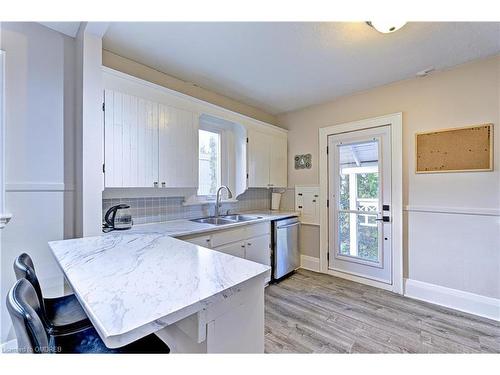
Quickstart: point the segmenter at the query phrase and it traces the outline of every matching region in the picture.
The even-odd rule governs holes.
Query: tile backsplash
[[[148,197],[146,198],[107,198],[102,200],[102,210],[103,219],[107,210],[111,207],[118,204],[128,204],[135,224],[141,224],[159,222],[171,220],[196,218],[210,216],[214,214],[215,203],[211,204],[197,205],[183,205],[184,197]],[[266,189],[252,188],[237,197],[238,202],[230,203],[223,203],[220,212],[225,213],[228,209],[232,212],[239,212],[253,210],[266,210],[270,209],[270,190]]]

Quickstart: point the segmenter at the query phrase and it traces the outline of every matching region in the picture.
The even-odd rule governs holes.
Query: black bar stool
[[[30,282],[25,279],[19,279],[7,294],[7,309],[11,317],[17,338],[19,353],[97,353],[154,354],[166,354],[171,351],[166,344],[153,333],[126,346],[114,349],[107,348],[93,327],[70,334],[56,336],[48,334],[40,316],[42,309],[36,291]]]
[[[32,260],[28,254],[24,253],[15,258],[13,267],[17,280],[24,278],[30,282],[35,290],[38,297],[41,309],[40,313],[41,319],[49,334],[54,335],[72,333],[85,328],[92,327],[91,323],[79,302],[74,294],[64,296],[55,298],[43,298],[40,284],[36,274]]]

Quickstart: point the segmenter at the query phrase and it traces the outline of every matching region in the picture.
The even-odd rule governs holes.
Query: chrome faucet
[[[226,189],[227,191],[227,193],[228,199],[232,198],[232,193],[230,189],[227,186],[223,185],[217,189],[216,198],[215,212],[214,215],[215,217],[219,217],[219,209],[221,205],[220,201],[221,197],[221,190]]]

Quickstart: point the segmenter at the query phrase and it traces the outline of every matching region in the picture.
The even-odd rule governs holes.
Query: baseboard
[[[17,339],[12,339],[0,345],[0,353],[4,354],[11,353],[17,353]]]
[[[301,268],[317,272],[321,271],[320,270],[319,258],[303,255],[301,255],[300,260]]]
[[[432,284],[410,279],[405,279],[404,296],[436,304],[450,308],[495,320],[500,322],[500,299],[493,298]]]

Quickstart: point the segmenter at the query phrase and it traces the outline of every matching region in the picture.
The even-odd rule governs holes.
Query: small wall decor
[[[295,169],[310,169],[312,166],[312,158],[311,154],[303,154],[301,155],[295,155]]]
[[[465,171],[493,171],[493,124],[482,124],[478,125],[458,128],[446,129],[435,131],[415,134],[415,147],[416,173],[464,172]]]

